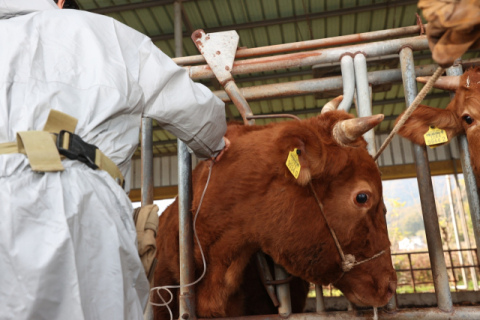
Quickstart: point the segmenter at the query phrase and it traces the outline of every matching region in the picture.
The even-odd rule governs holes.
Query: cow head
[[[452,76],[442,77],[433,85],[437,88],[456,92],[455,98],[449,103],[446,109],[433,108],[425,105],[420,105],[412,114],[403,127],[399,130],[399,134],[417,144],[421,145],[425,145],[424,135],[428,130],[430,126],[435,126],[446,131],[449,140],[456,136],[465,133],[468,139],[472,165],[474,171],[477,179],[477,184],[480,180],[480,157],[474,157],[480,148],[480,126],[478,125],[480,120],[480,68],[476,67],[467,71],[461,76]],[[416,80],[425,83],[429,77],[423,77]]]
[[[300,121],[291,121],[259,127],[230,127],[226,135],[232,142],[231,148],[217,165],[223,179],[230,179],[228,186],[219,187],[218,194],[225,200],[232,194],[238,203],[230,202],[227,210],[236,211],[231,214],[243,214],[242,222],[235,222],[245,235],[241,237],[271,256],[278,263],[285,267],[288,272],[316,284],[333,284],[341,290],[349,300],[359,305],[381,306],[387,303],[396,288],[396,274],[392,266],[385,217],[386,210],[382,198],[382,186],[380,173],[373,159],[367,151],[363,134],[383,120],[383,115],[354,119],[344,111],[331,110],[326,106],[323,113],[317,117]],[[384,250],[385,254],[358,266],[343,275],[341,267],[342,260],[310,187],[310,182],[322,204],[329,224],[336,234],[344,253],[354,255],[357,261],[365,260]],[[289,153],[296,148],[302,170],[296,180],[285,164]],[[335,99],[334,104],[338,105],[340,99]],[[248,212],[252,212],[252,216],[248,217]]]

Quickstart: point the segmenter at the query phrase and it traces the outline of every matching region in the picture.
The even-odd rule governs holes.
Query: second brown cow
[[[419,145],[425,145],[424,134],[428,132],[430,125],[445,130],[449,140],[461,134],[466,134],[468,141],[472,167],[476,177],[477,183],[480,187],[480,155],[478,155],[480,148],[480,126],[478,125],[480,120],[480,67],[476,67],[466,71],[462,76],[448,76],[442,77],[435,83],[434,87],[442,89],[456,92],[455,98],[449,103],[446,109],[435,108],[424,105],[420,105],[412,114],[405,124],[399,131],[400,135]],[[416,79],[422,82],[427,82],[429,76]]]

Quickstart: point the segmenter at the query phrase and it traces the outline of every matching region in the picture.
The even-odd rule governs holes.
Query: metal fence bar
[[[408,256],[409,266],[411,276],[412,280],[413,290],[416,294],[416,287],[414,271],[412,264],[411,258],[411,254],[410,253],[406,256]]]
[[[178,168],[178,187],[179,221],[179,231],[180,285],[183,286],[194,282],[195,278],[194,253],[193,230],[193,223],[191,210],[193,193],[192,188],[192,160],[186,144],[177,138]],[[188,286],[179,288],[179,314],[182,320],[192,319],[196,319],[195,304],[195,286]],[[181,13],[182,7],[182,0],[176,0],[174,3],[174,23],[175,45],[175,55],[180,58],[183,54],[182,17]]]
[[[480,202],[476,179],[471,166],[470,156],[467,138],[464,134],[457,138],[458,145],[459,145],[461,162],[464,176],[468,202],[469,204],[472,221],[473,229],[475,237],[477,250],[477,256],[480,256]],[[463,75],[462,65],[458,64],[447,69],[447,75]]]
[[[153,142],[152,119],[150,118],[142,118],[141,135],[141,182],[142,186],[141,191],[141,205],[144,206],[153,203]]]
[[[413,26],[384,30],[348,35],[298,42],[281,44],[254,48],[240,49],[236,52],[235,59],[264,55],[268,55],[293,51],[316,49],[323,47],[348,44],[366,41],[381,40],[388,38],[394,38],[419,33],[421,31],[420,26]],[[175,58],[172,60],[180,65],[187,65],[201,63],[205,63],[205,58],[201,55],[196,55],[187,57]]]
[[[195,280],[194,254],[193,231],[191,207],[192,195],[192,179],[191,170],[192,172],[191,156],[188,151],[186,144],[178,140],[178,167],[179,183],[178,187],[179,219],[179,237],[180,259],[180,285],[185,285],[191,283]],[[195,319],[195,293],[194,286],[180,288],[179,301],[180,314],[183,319]]]
[[[455,273],[455,269],[453,268],[454,264],[453,265],[453,260],[451,252],[451,250],[448,250],[448,252],[450,263],[452,273],[453,277],[454,287],[456,292],[458,292],[457,283],[456,275]],[[450,279],[449,282],[451,282]],[[448,267],[447,268],[448,270]]]
[[[152,118],[142,118],[141,133],[141,206],[145,206],[153,203],[153,192],[154,188],[153,179],[153,133]],[[148,302],[144,311],[144,320],[153,320],[153,312],[152,305]]]
[[[316,312],[325,312],[326,310],[326,309],[323,292],[323,286],[321,285],[315,285],[316,301]]]
[[[456,245],[458,249],[461,249],[461,243],[460,241],[458,228],[457,221],[453,204],[453,200],[450,181],[450,175],[447,175],[446,178],[447,187],[447,191],[449,202],[450,211],[453,227]],[[461,271],[463,279],[466,285],[467,285],[467,280],[465,267],[464,269],[463,267]],[[459,251],[458,254],[459,261],[461,265],[464,265],[464,261],[463,256],[461,251]],[[456,289],[457,287],[457,282],[455,285]],[[451,271],[454,273],[454,270]],[[454,276],[455,278],[455,273]]]
[[[369,57],[373,57],[392,54],[396,54],[404,45],[410,45],[414,51],[425,50],[429,48],[426,36],[419,36],[417,37],[405,38],[343,47],[326,49],[268,57],[243,60],[234,62],[232,70],[232,75],[251,73],[276,70],[290,68],[310,66],[318,64],[330,63],[339,61],[341,56],[347,53],[353,54],[360,52]],[[189,73],[190,77],[194,80],[206,79],[215,77],[214,73],[208,65],[202,65],[198,66],[189,66],[185,67]]]
[[[289,286],[289,282],[284,284],[276,285],[276,289],[278,298],[280,302],[280,306],[278,307],[279,315],[283,318],[289,317],[292,313],[291,302],[291,298]],[[275,263],[274,266],[275,280],[282,280],[287,278],[288,274],[283,267]]]
[[[449,286],[447,270],[444,258],[437,213],[436,208],[429,165],[425,146],[414,145],[414,150],[418,182],[428,247],[434,281],[434,285],[439,309],[446,311],[451,311],[453,306]],[[409,47],[403,47],[400,52],[400,62],[402,71],[404,88],[406,101],[406,105],[410,106],[417,94],[417,85],[416,81],[412,49]]]

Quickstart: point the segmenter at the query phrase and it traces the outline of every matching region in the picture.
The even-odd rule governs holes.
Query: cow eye
[[[362,204],[366,203],[368,199],[368,195],[364,193],[359,193],[356,197],[356,201],[361,204]]]
[[[472,124],[473,123],[473,119],[468,115],[464,116],[463,118],[468,125]]]

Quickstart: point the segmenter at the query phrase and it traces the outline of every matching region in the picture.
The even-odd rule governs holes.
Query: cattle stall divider
[[[411,37],[302,52],[242,60],[233,63],[231,75],[341,62],[345,54],[350,54],[360,71],[357,86],[359,116],[371,113],[371,92],[369,86],[379,84],[403,81],[407,106],[415,99],[417,87],[415,77],[432,75],[438,65],[414,66],[413,51],[429,50],[426,36]],[[434,277],[438,308],[397,310],[394,298],[387,306],[388,312],[379,313],[379,319],[414,319],[420,317],[427,319],[480,319],[480,309],[470,307],[453,307],[441,242],[426,149],[415,145],[415,158],[429,253]],[[192,217],[189,209],[191,204],[191,159],[185,146],[179,143],[179,191],[180,247],[181,255],[185,254],[187,261],[180,264],[181,283],[190,283],[193,275],[193,250]],[[324,78],[258,86],[234,90],[234,94],[243,97],[244,101],[301,95],[343,89],[343,77]],[[283,311],[281,315],[254,316],[235,318],[257,320],[282,319],[286,317],[293,320],[328,319],[371,319],[372,311],[358,310],[347,312],[326,312],[321,287],[317,287],[317,313],[303,314],[291,314]],[[471,168],[466,137],[459,137],[463,171],[465,174],[466,186],[478,252],[480,241],[480,204],[474,176]],[[153,203],[152,140],[152,120],[144,118],[142,122],[142,205]],[[357,35],[357,40],[350,39],[348,43],[411,35],[419,32],[419,27],[409,27],[372,32]],[[367,59],[386,55],[399,55],[401,69],[367,72]],[[190,296],[183,302],[180,298],[180,318],[184,320],[196,319],[194,299],[194,286],[180,293]],[[208,65],[184,66],[193,80],[215,78],[214,72]],[[262,50],[246,49],[260,54],[281,53],[291,51],[294,45],[290,44],[282,50],[276,46],[257,48]],[[480,64],[480,59],[472,59],[459,63],[446,71],[450,73],[461,73],[461,64],[465,67]],[[235,102],[236,98],[221,90],[214,93],[225,102]],[[340,43],[340,37],[328,38],[329,43]],[[202,59],[196,56],[192,63],[200,63]],[[144,319],[151,319],[152,315],[147,312]],[[184,57],[182,62],[187,65],[189,57]],[[297,48],[306,49],[299,41]],[[176,48],[182,44],[176,40]],[[280,293],[279,297],[290,297]],[[238,49],[237,56],[242,52]]]

